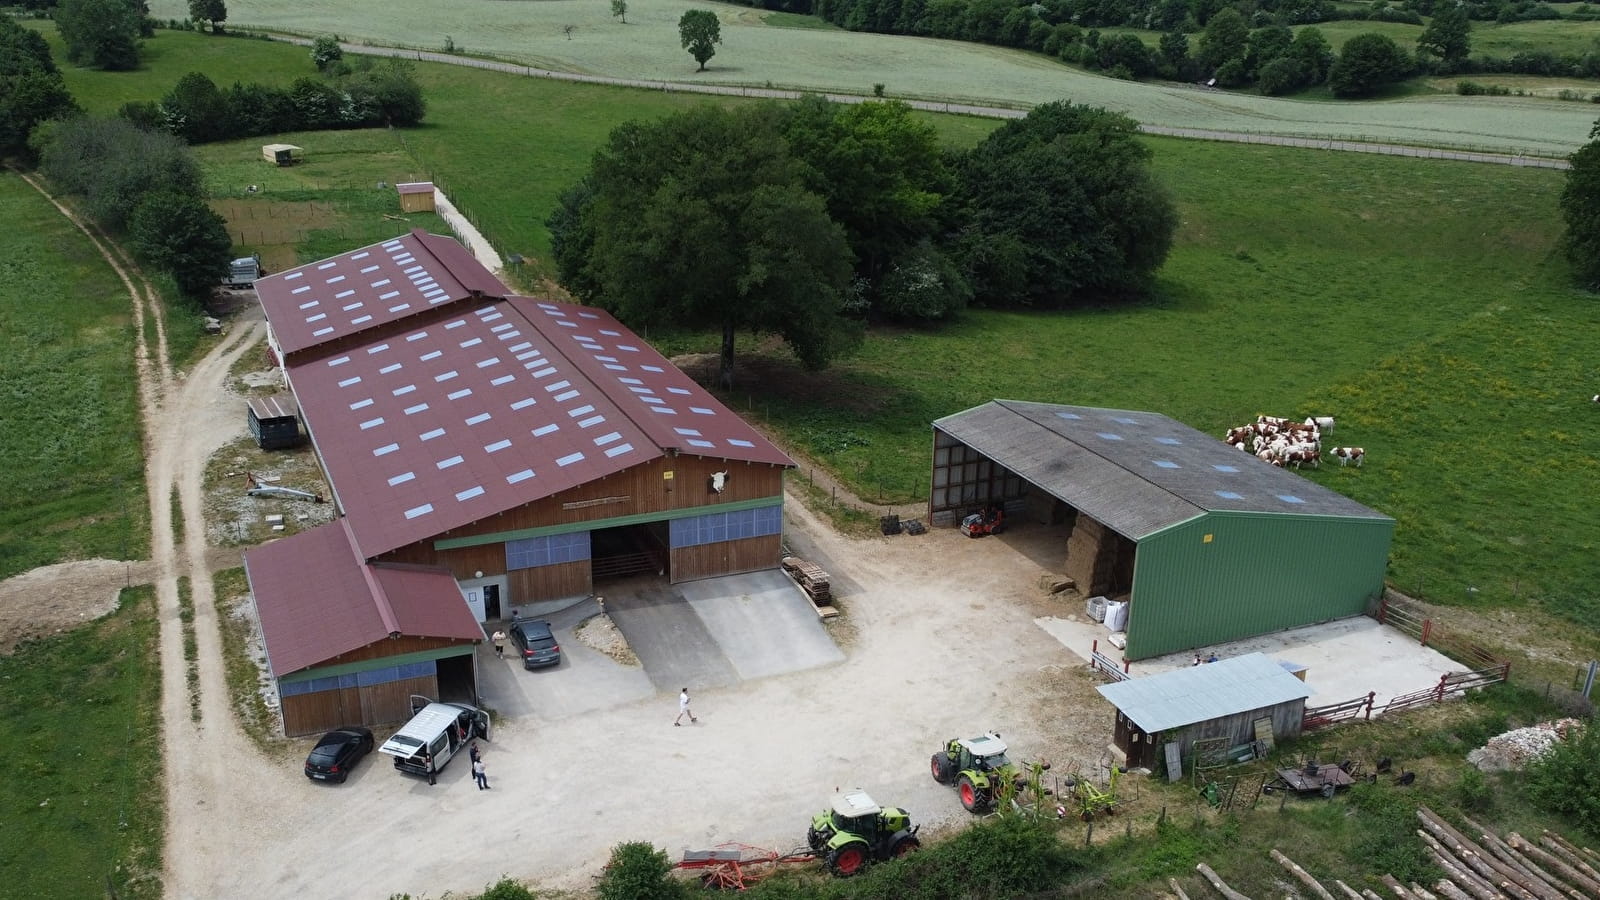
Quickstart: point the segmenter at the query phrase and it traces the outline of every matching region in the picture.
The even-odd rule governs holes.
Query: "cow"
[[[1332,449],[1332,454],[1339,459],[1341,467],[1353,462],[1357,467],[1361,467],[1364,459],[1364,448],[1358,447],[1336,447]]]
[[[1288,420],[1283,418],[1263,415],[1258,415],[1257,424],[1270,425],[1280,428],[1288,424]]]
[[[1304,425],[1311,426],[1320,431],[1330,433],[1335,429],[1335,417],[1309,417],[1304,420]]]
[[[1317,469],[1320,464],[1320,451],[1302,445],[1301,447],[1289,450],[1285,455],[1286,460],[1297,469],[1304,464],[1308,464]]]
[[[1250,438],[1253,432],[1251,428],[1247,426],[1242,426],[1234,428],[1230,428],[1227,433],[1225,439],[1230,445],[1241,446]]]

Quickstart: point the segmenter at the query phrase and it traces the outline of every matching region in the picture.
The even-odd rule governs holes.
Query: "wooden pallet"
[[[781,563],[785,572],[790,575],[812,600],[819,607],[831,604],[833,597],[831,591],[831,582],[829,574],[819,566],[796,557],[784,557]]]

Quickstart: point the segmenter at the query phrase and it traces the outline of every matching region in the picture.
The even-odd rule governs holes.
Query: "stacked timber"
[[[783,568],[819,607],[831,605],[833,599],[829,574],[818,565],[796,557],[784,557],[781,562]]]
[[[1100,523],[1089,516],[1080,514],[1077,518],[1068,540],[1065,573],[1078,587],[1080,591],[1088,595],[1108,595],[1113,592],[1115,580],[1119,539]]]

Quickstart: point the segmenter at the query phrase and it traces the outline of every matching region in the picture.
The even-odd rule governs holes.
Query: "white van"
[[[474,738],[490,739],[490,722],[488,713],[468,704],[437,702],[414,694],[411,699],[414,716],[379,748],[380,752],[394,757],[394,767],[404,773],[429,776],[442,770],[451,758],[470,744]]]

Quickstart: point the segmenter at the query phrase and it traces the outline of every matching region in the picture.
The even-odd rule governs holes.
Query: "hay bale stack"
[[[1088,595],[1110,594],[1113,587],[1116,571],[1119,540],[1116,535],[1108,532],[1101,523],[1085,515],[1079,515],[1067,543],[1066,574]]]

